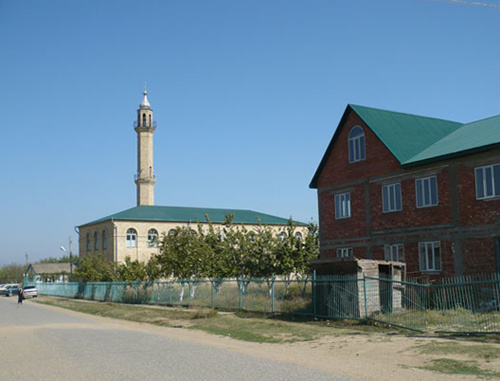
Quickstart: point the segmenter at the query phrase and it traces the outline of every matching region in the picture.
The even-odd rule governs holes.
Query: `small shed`
[[[380,260],[349,258],[329,258],[313,261],[313,268],[316,273],[316,309],[318,314],[336,318],[363,318],[384,312],[392,312],[403,308],[403,298],[404,286],[402,282],[406,270],[405,263]]]
[[[71,272],[70,263],[32,263],[27,267],[26,273],[28,276],[29,282],[69,282],[69,277]]]

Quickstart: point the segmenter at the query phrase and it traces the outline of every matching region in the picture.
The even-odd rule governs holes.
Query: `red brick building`
[[[456,122],[352,105],[348,105],[310,185],[318,194],[321,260],[351,257],[406,262],[407,275],[439,277],[480,273],[500,272],[500,116],[465,124]]]

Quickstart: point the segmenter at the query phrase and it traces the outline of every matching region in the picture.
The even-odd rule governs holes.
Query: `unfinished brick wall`
[[[495,252],[495,237],[500,237],[500,198],[477,200],[475,186],[475,167],[500,163],[500,149],[453,158],[436,163],[402,169],[397,160],[358,115],[352,109],[346,116],[343,124],[339,126],[335,136],[336,141],[317,179],[318,199],[320,222],[321,253],[322,258],[336,258],[336,247],[352,247],[354,255],[358,258],[384,259],[384,244],[403,243],[404,247],[408,273],[414,276],[434,278],[466,274],[495,272],[500,254]],[[420,273],[418,243],[437,241],[441,242],[442,271]],[[418,177],[437,176],[438,206],[417,208],[415,182]],[[357,125],[363,128],[365,136],[366,160],[354,163],[348,163],[348,136],[352,128]],[[402,195],[402,211],[384,213],[382,206],[382,186],[400,182]],[[349,192],[351,199],[351,218],[335,219],[335,194]]]

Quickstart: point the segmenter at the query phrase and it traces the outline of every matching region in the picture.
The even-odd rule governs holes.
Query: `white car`
[[[23,290],[23,294],[24,298],[34,298],[38,296],[37,290],[35,286],[25,286]]]

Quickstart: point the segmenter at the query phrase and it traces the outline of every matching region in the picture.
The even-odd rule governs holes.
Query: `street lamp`
[[[70,277],[69,279],[71,282],[72,278],[73,271],[72,256],[72,239],[70,235],[69,237],[69,253],[68,252],[63,246],[60,246],[60,250],[61,250],[69,254],[69,255],[70,263]]]

